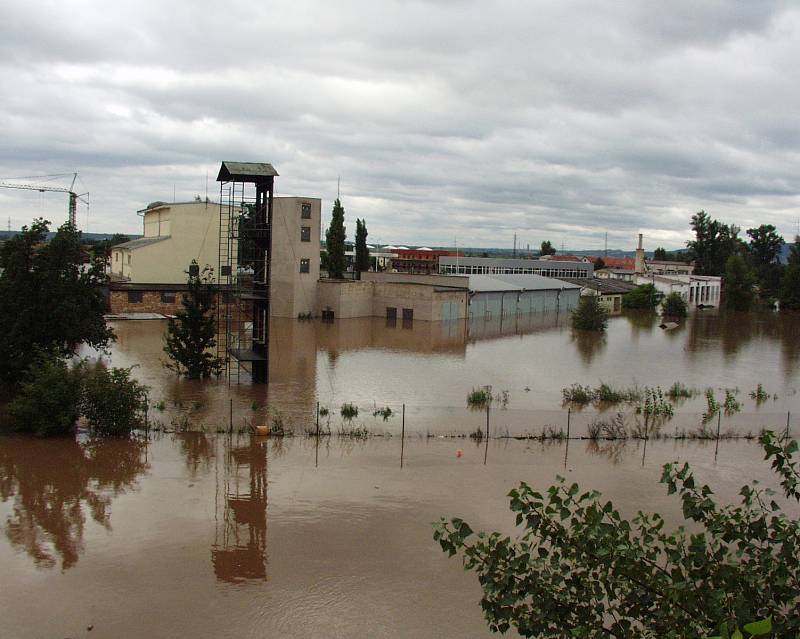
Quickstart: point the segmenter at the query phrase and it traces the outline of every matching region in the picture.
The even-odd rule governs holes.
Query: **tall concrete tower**
[[[635,259],[635,263],[634,270],[636,274],[645,274],[645,253],[643,247],[643,235],[640,233],[638,236],[638,246],[636,250]]]

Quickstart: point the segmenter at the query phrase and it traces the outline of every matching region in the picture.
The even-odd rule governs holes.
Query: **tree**
[[[600,270],[606,268],[606,265],[602,257],[598,257],[596,261],[594,263],[594,270]]]
[[[746,233],[750,236],[749,249],[749,255],[759,286],[760,296],[764,299],[769,299],[777,296],[780,284],[781,268],[779,261],[779,256],[785,241],[777,232],[773,225],[763,224],[758,227],[748,229]]]
[[[581,296],[578,305],[572,314],[571,318],[573,328],[578,330],[591,331],[604,331],[608,323],[608,310],[601,304],[599,296],[592,294]]]
[[[659,292],[653,284],[643,284],[625,294],[622,299],[622,304],[624,308],[632,309],[651,310],[655,310],[661,302],[663,298],[663,293]]]
[[[357,219],[356,222],[355,249],[355,271],[360,272],[369,271],[370,261],[370,257],[369,250],[367,246],[367,238],[368,234],[365,221]]]
[[[665,261],[667,260],[667,251],[662,247],[657,247],[654,252],[654,260]]]
[[[110,370],[101,361],[84,370],[81,400],[81,408],[92,434],[109,437],[128,437],[133,429],[141,425],[145,420],[148,398],[148,387],[131,378],[131,368],[114,368]]]
[[[541,256],[554,255],[556,254],[556,249],[552,245],[550,241],[544,241],[541,243],[540,254]]]
[[[164,365],[189,379],[207,378],[213,374],[220,374],[223,361],[210,352],[216,345],[216,322],[214,316],[215,296],[212,284],[213,278],[213,271],[207,266],[200,272],[194,260],[188,274],[188,290],[182,299],[182,308],[169,322],[163,350],[168,356],[170,361]]]
[[[329,228],[326,232],[326,249],[328,257],[327,260],[329,277],[334,278],[342,278],[346,267],[345,249],[346,229],[344,225],[344,210],[338,197],[334,203],[332,211],[332,216]]]
[[[779,293],[780,306],[781,310],[800,310],[800,236],[796,236],[794,243],[790,247],[790,252],[787,265],[782,275]]]
[[[727,259],[734,253],[743,251],[745,246],[738,234],[740,230],[737,226],[724,224],[716,220],[711,219],[703,210],[693,216],[691,220],[691,226],[696,238],[686,243],[695,262],[695,273],[699,275],[707,275],[718,276],[724,273]]]
[[[106,264],[108,264],[111,256],[111,249],[115,246],[125,243],[129,241],[129,237],[123,234],[115,233],[111,238],[95,242],[92,246],[92,255],[93,259],[101,260]]]
[[[17,394],[8,405],[9,429],[14,431],[31,433],[38,436],[61,436],[73,434],[80,412],[81,384],[81,372],[79,367],[69,367],[60,354],[39,351],[22,374]]]
[[[93,260],[87,268],[82,268],[80,233],[69,223],[62,225],[49,243],[45,243],[50,222],[37,218],[30,227],[24,226],[19,234],[5,242],[0,254],[0,380],[16,385],[22,373],[33,361],[37,352],[53,352],[65,357],[73,355],[82,342],[96,349],[104,349],[114,337],[103,316],[106,306],[101,288],[107,281],[102,260]]]
[[[745,259],[740,255],[731,255],[726,262],[726,266],[724,286],[724,293],[727,307],[739,311],[748,311],[752,305],[754,298],[754,277]]]
[[[662,306],[662,313],[664,317],[685,318],[688,314],[687,304],[683,296],[677,292],[672,292],[663,299]]]
[[[688,464],[666,463],[661,480],[669,494],[678,494],[691,529],[667,530],[662,515],[641,513],[629,521],[596,491],[582,492],[577,484],[567,485],[562,477],[543,494],[523,483],[509,493],[510,507],[523,531],[514,539],[496,532],[475,534],[467,522],[457,518],[435,524],[434,538],[450,556],[462,552],[465,568],[477,572],[483,591],[481,605],[491,631],[504,632],[513,626],[525,637],[625,637],[660,638],[707,637],[721,627],[740,627],[745,623],[771,618],[776,637],[796,637],[800,631],[800,618],[796,607],[800,592],[800,531],[795,508],[784,510],[771,496],[771,492],[755,482],[740,489],[741,505],[719,505],[709,485],[698,486]],[[761,442],[787,500],[800,501],[800,480],[796,440],[781,445],[773,433],[767,431]]]

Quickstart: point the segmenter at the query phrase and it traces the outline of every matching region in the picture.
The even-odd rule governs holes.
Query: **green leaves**
[[[523,636],[703,637],[716,627],[719,637],[795,636],[800,632],[800,620],[794,612],[800,580],[800,526],[774,500],[766,499],[767,491],[755,485],[743,486],[740,506],[718,504],[710,487],[697,482],[689,465],[665,464],[661,480],[670,494],[678,494],[686,518],[694,522],[691,535],[682,528],[666,532],[662,516],[642,513],[628,520],[596,491],[582,492],[577,484],[567,485],[561,477],[542,494],[523,483],[509,492],[510,507],[522,531],[514,538],[495,533],[475,535],[471,527],[458,517],[435,525],[434,537],[448,554],[463,553],[465,568],[476,572],[483,591],[481,605],[490,628],[499,632],[512,626]],[[781,445],[770,432],[762,440],[766,454],[781,479],[786,497],[797,499],[796,442]]]

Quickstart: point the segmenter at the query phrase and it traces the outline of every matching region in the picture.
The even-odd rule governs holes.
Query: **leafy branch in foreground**
[[[680,497],[684,517],[692,523],[692,533],[681,527],[668,533],[662,515],[641,513],[631,520],[623,518],[610,501],[602,501],[598,491],[581,492],[577,484],[567,485],[562,477],[542,495],[524,483],[509,493],[511,509],[522,532],[514,539],[496,532],[475,534],[467,523],[458,518],[435,523],[434,538],[450,556],[462,552],[465,568],[476,572],[484,592],[481,604],[491,631],[503,632],[514,626],[522,636],[619,637],[672,638],[703,637],[769,618],[776,637],[795,636],[800,632],[800,524],[772,498],[772,492],[754,483],[741,488],[742,505],[718,505],[709,486],[697,484],[689,465],[665,464],[661,482]],[[797,442],[782,444],[768,431],[761,441],[787,499],[800,500]]]

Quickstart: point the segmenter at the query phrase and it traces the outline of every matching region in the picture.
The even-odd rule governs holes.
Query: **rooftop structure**
[[[522,274],[556,278],[565,277],[581,278],[593,276],[593,266],[590,262],[574,261],[560,261],[498,258],[460,257],[443,257],[439,257],[439,274],[481,275]]]

